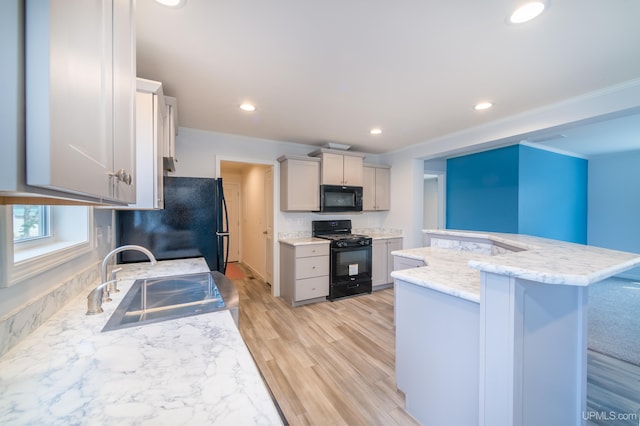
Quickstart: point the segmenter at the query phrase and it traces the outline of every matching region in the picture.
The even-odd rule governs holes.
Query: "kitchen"
[[[638,89],[637,80],[610,89],[531,111],[526,114],[505,118],[500,122],[487,122],[477,128],[434,138],[431,143],[419,144],[400,151],[370,154],[366,161],[391,165],[391,205],[395,206],[387,212],[371,213],[353,216],[354,228],[402,228],[405,247],[419,247],[423,245],[422,224],[423,173],[425,160],[431,160],[473,149],[486,148],[508,144],[538,131],[552,127],[558,132],[574,123],[637,109]],[[238,161],[268,165],[278,171],[277,157],[283,154],[306,156],[318,146],[280,142],[278,138],[264,138],[187,127],[179,128],[177,144],[179,161],[176,165],[176,174],[194,176],[217,177],[223,161]],[[86,268],[103,258],[113,243],[111,219],[108,213],[96,212],[96,228],[103,237],[97,252],[90,252],[85,258],[47,273],[47,277],[58,282],[71,275],[73,271]],[[327,219],[326,216],[307,213],[283,213],[279,209],[277,200],[274,205],[274,235],[284,232],[310,232],[312,219]],[[25,285],[1,290],[8,296],[3,298],[2,315],[12,311],[11,304],[22,305],[42,292],[42,280]],[[166,82],[168,93],[178,97],[182,108],[189,104],[186,93],[171,93],[168,89],[174,82],[169,78],[155,77],[150,69],[142,76]],[[240,118],[248,129],[259,124],[261,115]],[[279,173],[274,173],[274,201],[279,199]],[[139,1],[138,14],[150,13],[151,4]],[[274,293],[280,279],[277,261],[274,260]],[[278,259],[278,247],[274,244],[275,259]],[[219,113],[215,120],[222,120],[225,114]],[[2,128],[7,131],[16,128],[8,125]],[[169,9],[160,16],[168,19]],[[144,54],[143,46],[139,46],[139,56]],[[227,52],[231,58],[238,52]],[[633,67],[626,67],[635,76]],[[145,22],[139,22],[139,32]],[[229,118],[229,122],[239,118]],[[164,24],[171,27],[170,21]],[[3,119],[10,117],[3,114]]]

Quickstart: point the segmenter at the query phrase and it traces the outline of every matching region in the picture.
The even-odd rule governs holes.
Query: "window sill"
[[[91,251],[91,244],[87,241],[61,241],[20,251],[14,254],[14,262],[7,285],[11,286],[23,280],[45,272],[52,268],[62,264]]]

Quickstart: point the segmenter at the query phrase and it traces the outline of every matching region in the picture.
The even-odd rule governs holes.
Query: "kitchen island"
[[[111,295],[114,301],[103,303],[104,314],[86,316],[87,300],[85,294],[77,296],[27,338],[19,343],[0,359],[0,424],[23,424],[154,424],[176,425],[181,424],[283,424],[278,412],[229,311],[220,311],[101,333],[103,327],[135,279],[209,271],[203,258],[159,262],[154,267],[147,263],[120,265],[124,269],[118,273],[120,292]]]
[[[585,423],[586,399],[586,358],[587,292],[588,286],[640,264],[640,255],[522,235],[446,230],[427,230],[428,247],[392,252],[395,257],[422,261],[426,266],[392,272],[396,287],[396,345],[397,387],[406,393],[406,410],[424,424],[536,425],[579,425]]]

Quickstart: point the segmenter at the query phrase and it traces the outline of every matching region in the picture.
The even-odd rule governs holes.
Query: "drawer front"
[[[300,258],[296,259],[296,280],[299,279],[322,276],[328,276],[329,272],[329,256],[316,256],[312,257]]]
[[[326,296],[329,294],[329,280],[328,276],[323,276],[321,277],[317,277],[298,280],[296,282],[296,290],[295,295],[296,301],[306,300],[309,299]]]
[[[296,258],[299,258],[315,256],[329,256],[329,244],[312,244],[308,245],[297,246],[295,251],[296,253]]]

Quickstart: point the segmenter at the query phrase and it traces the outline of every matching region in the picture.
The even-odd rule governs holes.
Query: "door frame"
[[[238,257],[237,261],[242,261],[242,228],[240,225],[240,217],[242,217],[242,204],[240,199],[241,197],[241,190],[242,192],[241,184],[237,182],[223,182],[223,186],[231,186],[238,191],[238,196],[237,203],[238,201],[237,210],[238,218],[237,216],[238,224],[237,223],[238,230],[238,234],[236,235],[237,241],[236,240],[238,251]],[[230,226],[227,222],[227,228],[230,232]],[[227,191],[225,191],[225,198],[228,202],[227,196],[226,198]],[[229,205],[227,202],[227,206]]]
[[[215,155],[215,178],[221,178],[221,161],[226,161],[250,164],[271,166],[273,171],[273,204],[272,202],[273,212],[273,263],[272,267],[273,275],[273,282],[271,286],[272,294],[275,297],[280,296],[280,287],[279,254],[278,231],[278,224],[279,202],[276,201],[280,199],[280,182],[279,163],[277,160],[271,161],[260,159],[254,159],[243,157],[220,155]]]

